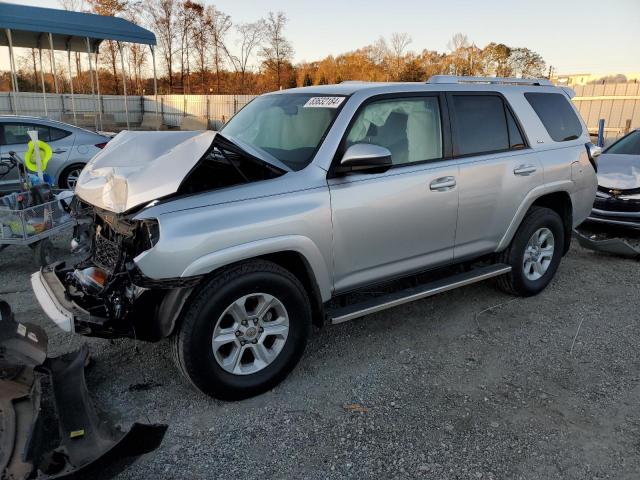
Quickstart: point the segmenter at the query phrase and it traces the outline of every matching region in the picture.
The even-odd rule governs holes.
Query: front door
[[[329,179],[333,223],[334,287],[337,292],[348,290],[389,278],[452,262],[458,206],[458,191],[456,185],[458,167],[448,158],[447,138],[448,118],[442,115],[441,98],[436,94],[401,98],[385,98],[370,102],[361,108],[350,128],[341,147],[341,151],[356,143],[373,143],[391,150],[393,166],[384,173],[351,173]]]

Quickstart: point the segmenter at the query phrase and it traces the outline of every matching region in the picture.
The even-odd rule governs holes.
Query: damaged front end
[[[200,281],[200,277],[195,277],[155,280],[146,277],[134,263],[135,257],[153,247],[158,240],[159,228],[156,220],[134,220],[131,215],[119,215],[79,203],[73,206],[78,211],[82,211],[81,226],[74,239],[76,249],[88,251],[88,256],[78,264],[68,267],[62,262],[54,263],[33,274],[31,280],[33,289],[45,312],[63,330],[93,337],[112,338],[126,337],[154,341],[167,336],[170,321],[174,321],[179,309],[193,287]],[[174,315],[171,319],[158,323],[163,316]]]
[[[181,167],[184,176],[179,182],[174,179],[166,186],[157,185],[151,190],[162,193],[161,199],[144,190],[150,179],[139,177],[143,172],[152,177],[164,178],[167,172],[157,173],[147,165],[124,166],[122,159],[105,156],[82,174],[76,190],[77,198],[71,206],[79,225],[73,243],[74,250],[86,253],[86,258],[70,268],[63,263],[51,264],[32,275],[31,284],[38,300],[49,317],[63,330],[101,338],[127,337],[155,341],[169,335],[183,306],[192,290],[201,280],[201,276],[153,279],[145,276],[136,264],[136,257],[150,250],[161,240],[161,226],[156,218],[136,218],[146,207],[188,196],[280,176],[283,170],[248,153],[226,139],[209,132],[210,145],[188,169]],[[165,159],[155,166],[162,168],[168,165],[168,158],[178,150],[184,154],[184,144],[193,146],[195,139],[203,142],[202,135],[175,143],[171,151],[158,156]],[[131,134],[105,149],[124,154],[120,147],[130,145],[135,135]],[[112,205],[128,206],[125,212]]]
[[[8,303],[0,301],[0,478],[16,480],[39,479],[105,479],[112,478],[143,454],[153,451],[160,445],[166,431],[167,425],[147,425],[135,423],[127,433],[117,428],[99,414],[93,405],[86,386],[84,369],[88,362],[88,351],[85,345],[79,351],[53,358],[47,357],[47,337],[43,329],[35,325],[15,322]]]

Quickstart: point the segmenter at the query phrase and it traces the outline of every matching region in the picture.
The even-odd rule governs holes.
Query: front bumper
[[[7,303],[0,301],[0,403],[0,478],[17,480],[38,479],[60,479],[71,480],[112,478],[138,457],[157,448],[163,439],[167,426],[134,423],[129,431],[121,430],[101,412],[99,416],[88,391],[85,378],[85,366],[88,362],[88,351],[86,344],[78,351],[53,358],[47,356],[48,339],[43,329],[35,325],[16,322]]]
[[[640,247],[635,247],[623,239],[615,237],[607,238],[599,238],[596,236],[587,235],[576,230],[573,231],[574,235],[582,247],[597,251],[608,253],[615,255],[632,258],[640,258]]]
[[[108,338],[126,336],[109,328],[107,319],[92,314],[72,300],[68,299],[65,286],[58,276],[58,272],[64,270],[64,263],[58,262],[42,268],[41,270],[32,274],[31,283],[34,294],[44,312],[58,327],[67,332],[78,333],[89,336]]]
[[[64,296],[64,288],[62,284],[54,274],[52,279],[49,272],[46,273],[46,278],[41,269],[31,275],[31,283],[33,291],[41,307],[45,313],[58,327],[67,332],[75,332],[75,320],[73,312],[73,305],[68,302]]]
[[[592,210],[587,220],[595,223],[636,229],[640,229],[640,199],[620,197],[597,197]]]

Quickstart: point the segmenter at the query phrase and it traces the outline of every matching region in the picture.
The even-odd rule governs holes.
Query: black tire
[[[241,263],[223,271],[212,278],[191,298],[183,313],[180,324],[171,339],[174,360],[181,373],[198,389],[206,394],[222,400],[237,400],[254,396],[269,390],[281,382],[296,365],[303,354],[311,329],[311,309],[307,293],[298,279],[288,271],[272,262],[259,260]],[[273,361],[261,370],[247,375],[237,375],[224,370],[215,359],[212,344],[213,332],[218,319],[229,305],[243,296],[259,292],[272,295],[282,302],[289,317],[289,332],[281,351]]]
[[[37,267],[46,266],[53,263],[54,259],[53,250],[53,246],[52,242],[48,239],[44,239],[39,241],[32,245],[33,252],[34,256],[34,260]]]
[[[508,293],[524,297],[536,295],[540,292],[549,284],[556,272],[562,258],[565,233],[561,217],[553,210],[542,207],[532,207],[523,220],[509,246],[498,255],[497,261],[511,266],[513,271],[497,278],[497,284],[500,289]],[[536,280],[531,280],[525,275],[524,264],[525,251],[530,238],[541,228],[547,228],[552,232],[554,239],[554,252],[548,267],[544,274]]]
[[[68,189],[73,190],[75,186],[68,185],[69,177],[72,173],[78,170],[80,171],[84,168],[85,164],[81,163],[76,163],[78,164],[73,164],[65,168],[59,176],[58,180],[58,184],[59,188],[64,189]]]

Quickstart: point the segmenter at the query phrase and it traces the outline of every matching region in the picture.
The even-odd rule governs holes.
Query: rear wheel
[[[311,311],[307,295],[302,285],[294,275],[274,263],[265,261],[252,261],[237,265],[215,276],[200,290],[187,308],[179,329],[172,338],[172,348],[175,362],[183,374],[192,384],[205,393],[220,399],[232,400],[250,397],[271,389],[285,378],[298,362],[303,352],[310,332],[311,320]]]
[[[498,261],[512,266],[512,272],[497,278],[499,288],[509,293],[522,296],[531,296],[540,292],[549,284],[558,268],[562,255],[564,240],[564,228],[560,216],[553,210],[542,207],[532,207],[525,217],[508,248],[499,255]]]
[[[78,179],[85,165],[83,164],[74,164],[64,169],[60,176],[58,181],[58,185],[63,189],[67,189],[74,190],[78,180]]]

